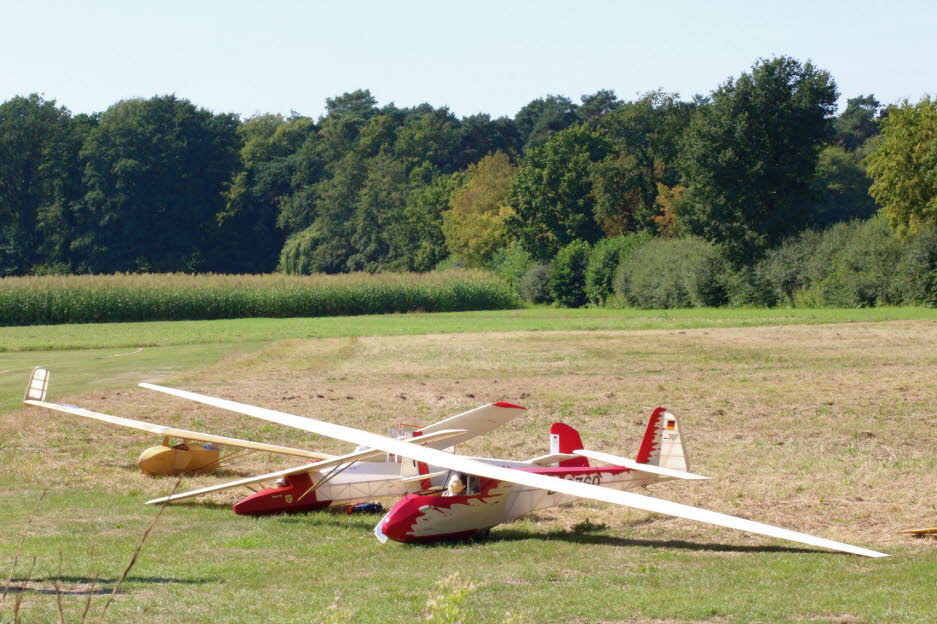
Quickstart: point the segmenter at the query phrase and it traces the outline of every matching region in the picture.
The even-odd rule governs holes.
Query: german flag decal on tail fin
[[[675,416],[662,407],[657,407],[649,419],[643,440],[636,458],[637,463],[644,463],[680,471],[689,472],[689,466],[683,446],[678,423]]]

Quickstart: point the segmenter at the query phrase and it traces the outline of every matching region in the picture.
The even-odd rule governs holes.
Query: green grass
[[[323,513],[267,519],[237,518],[224,501],[168,507],[107,616],[106,622],[305,622],[323,620],[337,593],[354,622],[421,622],[439,581],[454,571],[477,586],[462,604],[468,622],[502,622],[512,610],[516,621],[650,624],[807,622],[837,624],[933,622],[937,549],[896,535],[897,529],[932,521],[937,514],[932,492],[937,473],[933,371],[937,363],[937,330],[932,309],[914,308],[855,310],[694,310],[662,312],[537,308],[495,313],[421,314],[328,319],[250,320],[0,329],[0,371],[0,442],[0,575],[6,576],[20,532],[41,489],[48,488],[22,550],[20,572],[36,556],[35,582],[24,595],[23,622],[56,621],[53,582],[61,551],[66,622],[76,621],[93,576],[109,591],[156,510],[139,503],[171,489],[174,480],[145,478],[133,465],[147,438],[121,429],[44,415],[35,409],[15,411],[30,366],[44,364],[53,371],[51,398],[125,416],[296,445],[309,442],[277,427],[135,389],[138,380],[156,380],[381,432],[404,415],[425,422],[499,398],[520,402],[531,409],[520,418],[465,451],[522,458],[544,452],[548,423],[562,419],[580,428],[588,447],[631,456],[650,407],[664,403],[683,418],[693,471],[713,477],[713,481],[659,485],[652,494],[889,552],[889,559],[869,560],[597,504],[557,508],[494,530],[488,542],[420,547],[378,543],[370,532],[378,517]],[[218,482],[217,475],[186,479],[185,489]],[[259,472],[269,464],[259,457],[240,469]],[[95,618],[106,597],[95,596]],[[291,463],[270,460],[270,470]]]
[[[543,528],[527,520],[495,529],[487,542],[419,547],[377,543],[370,531],[378,517],[319,513],[302,516],[255,519],[236,517],[228,509],[188,505],[167,510],[110,611],[107,621],[264,622],[314,622],[338,594],[357,622],[416,622],[439,579],[455,571],[478,586],[467,605],[472,621],[499,622],[512,610],[529,622],[685,622],[852,622],[923,623],[932,615],[935,557],[927,552],[896,552],[892,559],[874,561],[783,546],[750,547],[719,544],[720,534],[688,540],[646,536],[644,529],[582,533]],[[61,551],[65,560],[64,588],[80,595],[64,597],[68,621],[74,621],[92,576],[104,590],[110,590],[155,510],[140,507],[138,496],[85,488],[51,493],[41,507],[23,552],[38,559],[34,576],[50,587]],[[32,500],[20,496],[0,500],[0,516],[10,537],[31,512]],[[26,621],[54,621],[54,603],[50,595],[27,595]],[[0,555],[9,561],[12,543],[0,547]],[[100,609],[104,596],[95,599],[95,612]]]
[[[230,353],[253,351],[273,341],[287,339],[530,331],[625,330],[651,330],[910,320],[937,319],[937,311],[930,308],[910,307],[851,309],[774,309],[704,308],[680,310],[578,309],[537,307],[515,310],[276,319],[240,319],[0,327],[0,412],[18,406],[28,373],[37,364],[55,371],[57,389],[69,393],[90,388],[114,388],[144,377],[160,376],[209,365]]]
[[[743,327],[771,325],[890,321],[895,320],[937,320],[937,310],[924,307],[890,307],[856,309],[706,308],[671,310],[600,309],[571,309],[544,307],[534,307],[517,310],[435,313],[419,313],[338,317],[273,319],[263,318],[199,321],[158,322],[0,327],[0,352],[85,349],[109,347],[148,347],[191,344],[267,341],[295,338],[326,338],[352,336],[414,335],[436,333],[536,331],[682,329],[713,327]]]

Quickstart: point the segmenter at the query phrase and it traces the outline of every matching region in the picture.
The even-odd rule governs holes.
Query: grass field
[[[937,329],[933,311],[921,309],[640,312],[537,309],[507,312],[278,321],[238,321],[0,329],[3,411],[0,422],[0,561],[8,566],[39,491],[48,488],[24,543],[17,580],[35,555],[34,580],[20,593],[25,622],[55,621],[54,581],[62,552],[65,620],[77,621],[93,579],[108,592],[155,511],[140,502],[170,490],[175,480],[146,478],[135,469],[135,458],[149,441],[141,435],[16,407],[30,365],[43,362],[53,371],[51,398],[119,415],[330,451],[345,450],[340,444],[137,389],[136,381],[157,381],[380,432],[402,420],[428,422],[493,400],[510,400],[531,408],[524,416],[485,438],[463,446],[462,452],[522,458],[545,452],[549,423],[560,419],[579,428],[588,447],[623,455],[634,454],[649,411],[661,403],[681,416],[692,469],[713,481],[655,485],[652,494],[889,552],[888,560],[860,559],[650,514],[588,503],[554,509],[494,530],[488,542],[424,547],[379,544],[369,532],[378,517],[324,513],[257,520],[233,516],[228,506],[241,495],[233,491],[204,501],[167,508],[105,621],[306,622],[334,616],[333,621],[410,622],[423,619],[438,582],[454,571],[475,587],[464,598],[465,621],[502,622],[932,622],[937,584],[937,542],[902,537],[900,528],[937,525],[937,428],[935,424]],[[256,455],[231,469],[238,474],[277,469],[293,461]],[[185,479],[185,490],[234,477],[230,474]],[[91,612],[98,613],[105,597],[94,595]]]

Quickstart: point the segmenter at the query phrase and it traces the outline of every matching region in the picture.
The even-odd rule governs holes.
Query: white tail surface
[[[32,372],[28,383],[24,400],[45,401],[46,393],[50,377],[50,373],[47,370],[40,367],[35,367]]]
[[[636,459],[637,463],[654,465],[660,467],[683,472],[689,472],[689,462],[682,442],[679,424],[676,416],[659,406],[653,412],[648,422],[647,429]]]

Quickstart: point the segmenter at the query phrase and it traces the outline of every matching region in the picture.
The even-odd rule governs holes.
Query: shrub
[[[452,256],[448,256],[439,262],[435,268],[436,271],[445,271],[462,270],[466,268],[466,265],[464,260],[456,258]]]
[[[879,305],[897,305],[903,302],[896,272],[904,251],[904,243],[891,233],[884,219],[877,218],[867,221],[850,223],[849,235],[832,255],[829,274],[815,285],[826,303],[837,306],[860,307]]]
[[[549,275],[549,268],[547,264],[537,263],[530,266],[519,282],[518,289],[521,297],[525,300],[531,303],[546,303],[551,301],[548,283]]]
[[[613,279],[618,265],[629,260],[634,253],[642,246],[653,239],[649,233],[641,232],[600,240],[595,246],[591,252],[585,274],[585,291],[588,299],[592,304],[601,305],[613,292]]]
[[[776,300],[784,301],[794,306],[794,293],[809,287],[811,280],[808,264],[818,249],[823,235],[815,230],[807,230],[785,240],[780,246],[768,251],[765,258],[759,264],[756,272],[772,292]],[[810,269],[820,269],[812,264]]]
[[[736,306],[773,306],[777,304],[778,300],[770,286],[756,267],[745,266],[738,269],[728,268],[723,280],[729,305]]]
[[[897,268],[898,289],[902,292],[902,298],[905,303],[926,305],[930,307],[937,307],[937,228],[927,228],[919,231],[917,235],[908,240],[904,255],[901,262]]]
[[[615,284],[616,294],[631,306],[648,309],[659,308],[680,308],[696,306],[716,306],[724,304],[727,300],[724,278],[728,271],[728,265],[717,248],[710,243],[696,238],[655,240],[641,247],[628,262],[621,265],[616,273]]]
[[[786,241],[779,247],[769,252],[756,271],[762,276],[774,295],[798,307],[840,306],[857,307],[880,305],[924,304],[933,305],[937,296],[937,231],[929,227],[905,238],[896,237],[881,217],[869,220],[838,224],[822,232],[804,232]]]
[[[577,240],[567,245],[560,250],[550,265],[548,284],[551,296],[554,301],[565,307],[581,307],[586,304],[585,283],[585,274],[591,248],[587,242]]]
[[[518,287],[521,280],[533,264],[533,260],[528,252],[518,245],[514,245],[510,247],[499,249],[496,253],[487,267],[492,273],[505,280],[513,286]]]

